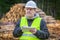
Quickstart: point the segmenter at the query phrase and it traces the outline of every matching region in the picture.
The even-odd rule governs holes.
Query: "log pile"
[[[13,31],[15,27],[15,25],[13,24],[9,25],[0,25],[0,39],[3,40],[18,40],[18,39],[13,37]]]
[[[47,24],[48,29],[50,34],[50,38],[53,38],[55,40],[60,40],[60,20],[58,23],[57,19],[55,23],[51,23]]]
[[[46,14],[46,13],[40,10],[41,11],[37,10],[38,13],[41,18],[44,19],[46,23],[55,23],[55,21],[56,21],[54,17],[47,15]]]
[[[9,13],[8,11],[5,16],[2,16],[4,17],[0,20],[4,23],[9,22],[15,22],[20,18],[25,15],[24,6],[26,4],[21,4],[23,3],[19,4],[15,4],[12,8],[11,6]]]

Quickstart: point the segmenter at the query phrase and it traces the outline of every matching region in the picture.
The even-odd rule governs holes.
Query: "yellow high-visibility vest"
[[[23,32],[22,36],[18,38],[21,40],[42,40],[40,39],[35,36],[35,35],[30,32]],[[38,30],[40,30],[40,26],[41,20],[43,18],[37,17],[33,20],[33,21],[31,25],[31,27],[36,28]],[[20,26],[22,28],[24,26],[28,27],[28,23],[26,17],[22,17],[21,19]]]

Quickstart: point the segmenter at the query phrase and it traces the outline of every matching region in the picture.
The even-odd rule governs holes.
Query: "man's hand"
[[[36,29],[32,29],[29,31],[33,34],[34,34],[38,31]]]

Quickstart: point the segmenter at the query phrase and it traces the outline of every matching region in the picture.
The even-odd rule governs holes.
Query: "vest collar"
[[[33,18],[30,18],[25,15],[26,18],[29,19],[33,19],[37,17],[38,17],[40,16],[36,13]]]

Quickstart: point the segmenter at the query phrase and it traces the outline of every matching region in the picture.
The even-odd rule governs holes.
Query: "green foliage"
[[[35,1],[37,3],[38,7],[44,11],[44,13],[45,11],[47,15],[51,15],[57,19],[60,19],[60,7],[59,3],[60,5],[60,0],[32,0]],[[0,0],[0,19],[3,15],[4,14],[9,11],[10,7],[17,3],[25,3],[29,0]]]

